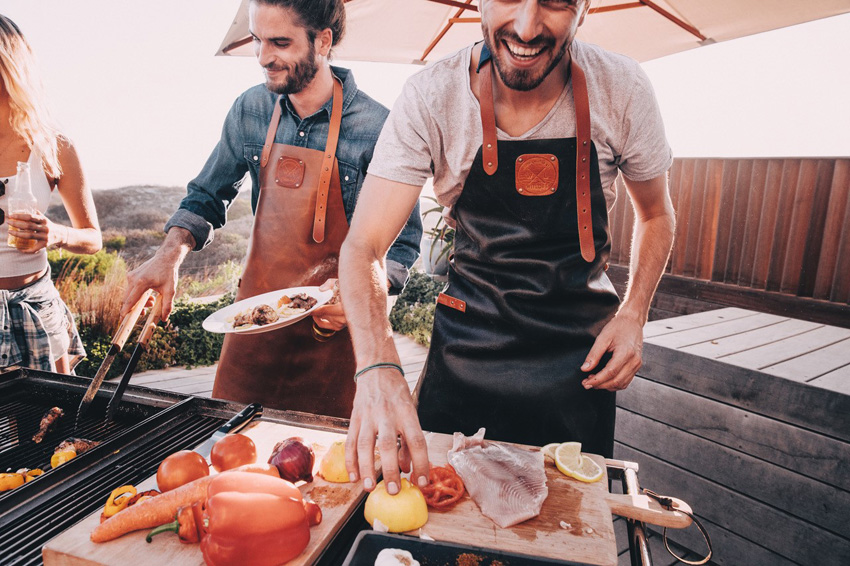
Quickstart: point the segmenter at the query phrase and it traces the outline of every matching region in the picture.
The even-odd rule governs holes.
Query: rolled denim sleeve
[[[175,226],[184,228],[192,234],[196,243],[195,251],[205,248],[213,239],[214,230],[223,226],[226,222],[226,213],[238,193],[248,168],[242,154],[244,145],[240,124],[241,116],[242,96],[234,102],[225,120],[221,137],[199,175],[188,184],[188,190],[178,209],[165,225],[165,232]]]

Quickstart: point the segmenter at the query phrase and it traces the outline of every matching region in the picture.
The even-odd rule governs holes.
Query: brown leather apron
[[[332,112],[325,152],[273,142],[281,114],[282,99],[277,100],[262,154],[259,175],[260,191],[247,261],[236,298],[240,300],[283,288],[320,285],[328,279],[337,277],[339,251],[348,230],[335,155],[342,113],[342,86],[335,79]],[[348,330],[344,329],[325,342],[319,342],[313,337],[312,318],[274,331],[251,335],[228,334],[225,338],[214,384],[213,397],[248,403],[258,402],[267,407],[349,418],[355,391],[353,376],[357,367]]]

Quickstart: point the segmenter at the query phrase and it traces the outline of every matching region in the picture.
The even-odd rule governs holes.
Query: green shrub
[[[73,271],[73,278],[77,284],[85,282],[89,283],[96,280],[103,280],[116,263],[124,263],[122,258],[113,252],[103,249],[92,255],[82,255],[70,253],[60,249],[48,250],[48,261],[50,265],[54,281],[68,274]]]
[[[118,234],[107,238],[103,243],[104,248],[107,250],[118,252],[122,250],[126,245],[126,236]]]
[[[444,287],[444,283],[435,281],[425,274],[413,269],[408,282],[389,315],[390,322],[394,331],[409,336],[418,343],[426,346],[430,345],[430,338],[432,330],[437,296]]]
[[[170,317],[170,321],[177,334],[173,342],[176,351],[174,364],[189,367],[211,365],[217,362],[219,358],[224,335],[206,331],[202,327],[203,320],[212,313],[232,303],[234,298],[229,292],[216,301],[209,303],[199,303],[181,299],[175,302],[175,306]]]

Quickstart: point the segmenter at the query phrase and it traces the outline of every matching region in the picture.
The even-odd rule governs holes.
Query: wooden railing
[[[724,159],[684,158],[676,160],[670,173],[670,190],[677,216],[676,240],[666,272],[673,278],[713,282],[729,287],[829,302],[845,308],[850,302],[850,158],[790,158]],[[611,264],[628,266],[633,217],[633,211],[622,181],[618,179],[618,200],[610,214],[613,241]]]

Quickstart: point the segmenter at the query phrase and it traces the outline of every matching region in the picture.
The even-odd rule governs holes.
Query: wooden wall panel
[[[670,192],[677,216],[676,240],[666,272],[671,275],[850,305],[850,158],[720,159],[687,158],[675,161],[670,173]],[[619,198],[610,215],[612,227],[612,264],[628,265],[633,219],[631,204],[622,184],[618,181]]]

